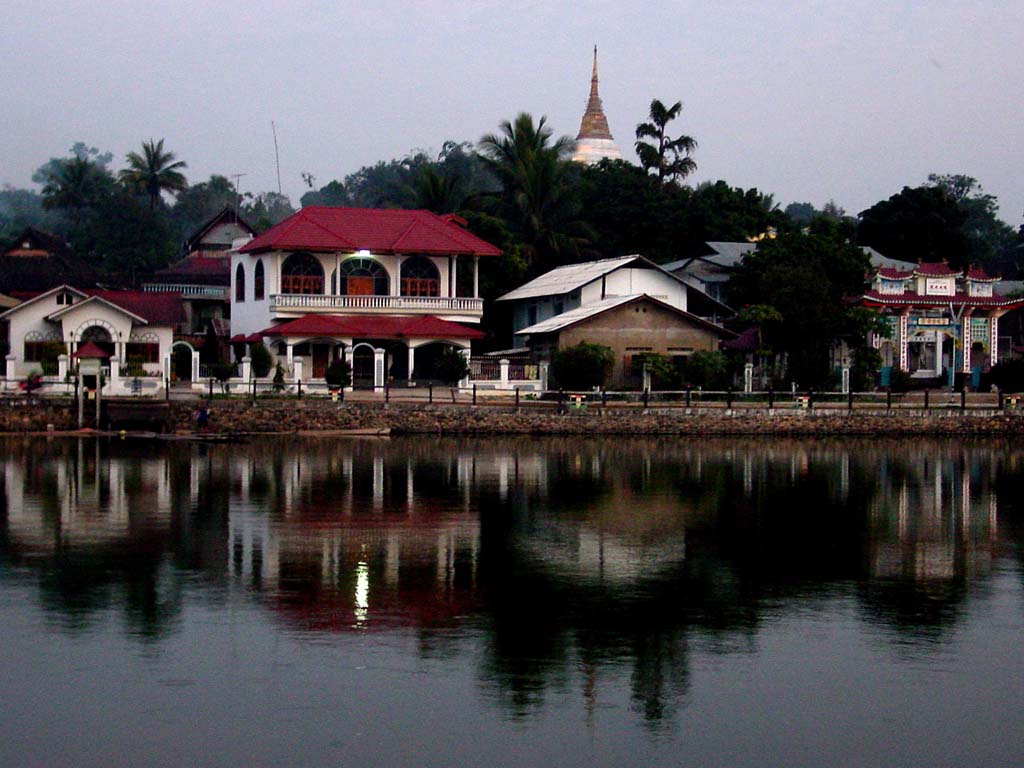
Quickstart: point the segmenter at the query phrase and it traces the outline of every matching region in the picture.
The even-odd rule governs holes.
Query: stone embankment
[[[232,434],[328,433],[381,430],[396,434],[679,435],[1003,435],[1024,433],[1024,413],[1019,411],[975,410],[856,410],[850,413],[844,409],[709,409],[617,407],[568,410],[562,413],[549,404],[530,404],[517,409],[508,405],[450,405],[433,404],[336,403],[320,400],[273,400],[257,401],[212,401],[205,433]],[[17,433],[73,430],[77,425],[77,410],[71,403],[49,402],[30,404],[13,399],[0,402],[0,432]],[[176,432],[195,432],[198,402],[167,403],[166,418],[169,428]]]

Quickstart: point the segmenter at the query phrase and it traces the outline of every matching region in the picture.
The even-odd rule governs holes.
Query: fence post
[[[433,385],[431,382],[428,386],[428,403],[432,404],[433,402]]]
[[[560,388],[558,391],[557,398],[558,409],[559,413],[564,413],[564,404],[565,394],[564,390]]]
[[[997,388],[997,406],[999,411],[1004,411],[1004,396],[1003,391],[999,388]]]
[[[515,388],[515,406],[518,410],[520,403],[520,389],[517,385]]]
[[[690,385],[687,385],[685,391],[685,403],[687,408],[691,408],[691,393],[692,389]]]
[[[809,388],[807,397],[809,398],[807,403],[808,407],[808,410],[813,410],[814,400],[814,392],[813,388]]]
[[[251,379],[252,387],[252,399],[254,403],[256,399],[257,387],[257,380],[254,378]]]
[[[603,409],[607,404],[607,390],[603,388],[601,391],[601,404]]]
[[[642,394],[643,407],[646,409],[648,407],[649,397],[649,390],[645,387]]]
[[[848,411],[852,412],[854,405],[854,393],[852,387],[848,391]]]
[[[925,388],[924,393],[924,409],[927,410],[929,409],[930,401],[930,390],[927,388]]]
[[[168,401],[170,400],[170,378],[165,376],[165,400]]]
[[[727,388],[726,409],[732,409],[733,393],[733,389],[731,385]]]
[[[302,398],[302,382],[301,378],[296,380],[297,390],[297,398],[300,399]]]
[[[769,385],[768,392],[768,409],[771,410],[774,408],[774,397],[775,393],[772,385]]]
[[[967,390],[966,386],[961,389],[960,411],[964,411],[966,408],[966,398]]]
[[[892,406],[892,396],[891,387],[886,387],[886,406],[887,410],[891,410]]]
[[[474,383],[472,389],[472,404],[475,406],[477,403],[477,385],[478,384]]]
[[[390,392],[390,387],[389,382],[385,382],[384,387],[384,402],[389,404]]]

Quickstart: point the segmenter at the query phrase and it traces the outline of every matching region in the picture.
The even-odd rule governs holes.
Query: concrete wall
[[[611,347],[615,356],[615,365],[610,382],[612,386],[622,385],[627,373],[624,366],[625,356],[637,354],[641,349],[670,356],[684,355],[696,350],[716,350],[720,336],[650,301],[638,301],[614,309],[564,330],[559,334],[558,347],[563,348],[585,341]]]

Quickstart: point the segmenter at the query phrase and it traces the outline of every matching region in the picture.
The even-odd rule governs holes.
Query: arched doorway
[[[172,344],[171,355],[171,368],[172,378],[180,382],[193,382],[198,376],[198,354],[188,342],[179,341]]]
[[[113,330],[107,323],[96,322],[87,325],[80,330],[76,340],[79,346],[88,342],[91,342],[108,354],[114,357],[117,353],[114,337]]]
[[[351,366],[352,372],[352,386],[356,389],[373,389],[375,385],[375,349],[369,344],[362,343],[356,345],[352,350]]]

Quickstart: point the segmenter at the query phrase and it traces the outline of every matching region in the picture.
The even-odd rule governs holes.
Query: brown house
[[[713,351],[718,349],[720,340],[736,337],[734,333],[716,324],[644,294],[609,298],[562,313],[522,330],[516,334],[539,360],[549,360],[555,350],[585,342],[603,345],[613,350],[616,359],[609,384],[616,386],[637,384],[631,364],[633,356],[645,353],[661,354],[673,358],[684,358],[699,350]]]

